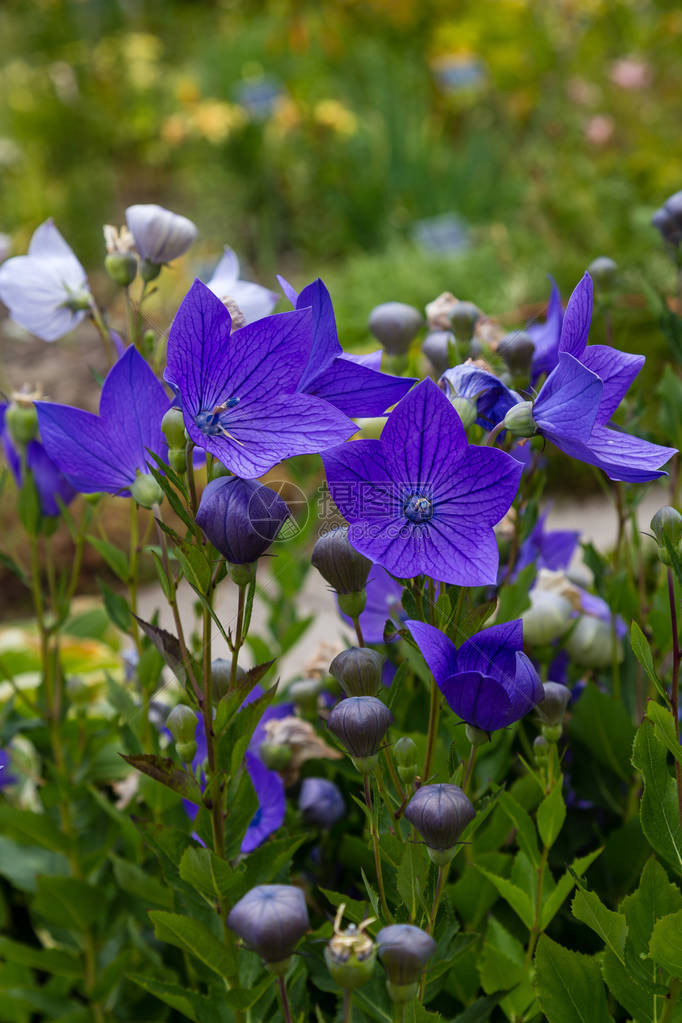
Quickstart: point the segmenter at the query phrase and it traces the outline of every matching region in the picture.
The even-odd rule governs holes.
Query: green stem
[[[540,921],[542,902],[542,897],[544,878],[544,874],[547,864],[549,850],[545,846],[542,852],[540,864],[537,869],[538,879],[533,923],[531,927],[528,946],[525,959],[525,964],[528,969],[532,962],[533,956],[537,942],[542,930]]]
[[[98,307],[93,298],[90,308],[90,316],[102,339],[106,354],[110,365],[113,365],[117,360],[116,350],[109,330]]]
[[[186,460],[187,466],[186,471],[189,491],[191,512],[193,517],[196,518],[198,506],[195,477],[193,463],[193,451],[194,445],[192,441],[188,440],[186,447]]]
[[[450,865],[449,863],[439,867],[437,883],[430,918],[426,930],[428,934],[433,934],[437,916],[440,901],[448,873]]]
[[[668,593],[671,621],[673,656],[671,700],[675,733],[679,742],[679,695],[680,669],[682,658],[682,652],[678,630],[676,601],[674,581],[671,569],[667,568]],[[682,825],[682,771],[679,761],[675,758],[675,769],[679,817]]]
[[[405,797],[405,793],[395,767],[390,749],[387,745],[383,751],[385,760],[394,786],[397,794],[401,802]]]
[[[672,1018],[673,1010],[677,1004],[678,996],[682,987],[682,980],[676,979],[672,981],[668,992],[665,998],[665,1004],[658,1023],[668,1023]]]
[[[280,976],[277,980],[277,984],[279,992],[285,1023],[292,1023],[292,1018],[286,987],[285,978]]]
[[[343,1006],[343,1023],[352,1023],[352,989],[344,989]]]
[[[386,899],[380,853],[379,844],[379,837],[377,832],[375,816],[371,793],[371,789],[370,776],[366,774],[363,776],[365,801],[369,813],[370,825],[378,887],[382,910],[388,923],[392,923],[392,917]]]
[[[489,433],[486,439],[486,445],[490,446],[494,445],[498,436],[505,428],[504,420],[503,420],[495,426]]]
[[[360,622],[359,616],[352,618],[358,641],[358,645],[361,647],[365,647],[365,643],[363,634]]]
[[[165,574],[169,585],[170,595],[167,599],[172,611],[181,653],[184,670],[193,690],[195,698],[199,706],[202,707],[203,695],[202,690],[197,681],[185,640],[182,622],[177,602],[177,585],[175,577],[171,571],[166,535],[160,525],[161,517],[160,505],[156,505],[154,511],[154,518],[158,540],[162,553],[162,562]]]
[[[423,781],[426,785],[430,776],[434,753],[437,734],[440,708],[440,691],[434,678],[432,678],[430,700],[429,719],[426,750],[423,775]]]
[[[468,795],[469,788],[473,774],[477,753],[478,747],[472,744],[465,771],[462,787],[465,794]]]
[[[240,584],[238,596],[237,618],[233,646],[229,690],[232,691],[236,685],[238,662],[239,651],[243,643],[243,638],[242,634],[244,622],[244,617],[245,601],[247,586]]]

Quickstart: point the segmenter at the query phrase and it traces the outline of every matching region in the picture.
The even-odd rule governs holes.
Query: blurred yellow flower
[[[268,133],[278,136],[285,136],[299,126],[302,120],[302,115],[299,105],[290,96],[282,95],[275,100],[274,109],[267,126]]]
[[[175,86],[175,96],[182,104],[190,104],[198,102],[201,97],[200,89],[195,79],[189,75],[183,75],[179,77]]]
[[[245,124],[248,119],[244,110],[240,106],[216,99],[206,99],[197,104],[191,114],[191,123],[198,134],[214,144],[218,144],[224,142],[232,132]]]
[[[317,102],[313,109],[313,118],[316,123],[337,133],[344,136],[351,136],[357,132],[357,119],[354,113],[337,100],[333,99],[327,99]]]

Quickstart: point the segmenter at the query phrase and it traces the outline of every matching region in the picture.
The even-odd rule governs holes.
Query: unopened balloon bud
[[[131,495],[136,502],[142,507],[151,509],[156,505],[160,504],[163,499],[163,490],[151,474],[145,473],[141,473],[138,469],[138,473],[134,482],[130,488]]]
[[[513,406],[506,414],[504,418],[504,426],[508,430],[515,436],[522,437],[530,437],[534,435],[536,427],[532,414],[534,404],[530,401],[523,401]]]
[[[187,441],[187,436],[185,428],[184,417],[182,411],[178,408],[172,407],[164,415],[161,422],[161,428],[167,441],[169,448],[178,449],[185,448]]]
[[[117,284],[123,287],[127,287],[132,284],[136,277],[138,264],[136,256],[132,253],[111,253],[105,257],[105,268],[110,278]]]
[[[376,946],[364,929],[376,918],[367,918],[358,926],[350,924],[345,929],[341,930],[341,922],[345,905],[341,904],[338,909],[334,924],[334,932],[324,951],[325,962],[333,979],[344,990],[351,990],[364,984],[371,978],[376,958]]]

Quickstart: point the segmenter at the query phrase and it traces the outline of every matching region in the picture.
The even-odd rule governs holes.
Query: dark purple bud
[[[299,940],[308,930],[310,926],[304,893],[301,889],[290,885],[261,885],[252,889],[236,903],[228,915],[227,924],[241,939],[267,963],[278,963],[290,956]]]
[[[299,796],[298,805],[306,825],[328,830],[345,815],[346,807],[343,797],[338,787],[332,782],[323,778],[310,777],[303,780]]]
[[[372,696],[348,697],[339,702],[330,713],[327,726],[353,757],[361,759],[374,757],[382,742],[389,726],[393,723],[394,717],[390,710],[378,699]]]
[[[339,595],[352,594],[364,591],[372,562],[354,549],[348,538],[348,526],[343,526],[323,534],[314,545],[312,556],[312,564]]]
[[[518,375],[529,373],[535,347],[532,338],[524,331],[514,331],[505,335],[498,343],[497,352],[503,359],[513,374]]]
[[[419,978],[426,964],[437,948],[435,940],[421,928],[408,924],[398,924],[381,928],[376,937],[378,953],[386,971],[388,978],[392,985],[402,986],[414,984]]]
[[[549,726],[558,726],[562,723],[565,711],[571,696],[571,691],[564,685],[550,681],[543,686],[544,697],[536,706],[536,711],[541,722]]]
[[[255,480],[246,480],[235,477],[221,477],[210,482],[203,492],[196,520],[209,541],[233,565],[244,565],[253,563],[268,550],[289,515],[289,509],[279,494]]]
[[[414,307],[401,302],[386,302],[375,307],[371,312],[369,320],[369,329],[390,355],[405,354],[424,323],[421,313]]]
[[[663,207],[674,225],[678,232],[682,232],[682,191],[677,191],[666,200]]]
[[[382,672],[385,658],[378,651],[365,647],[352,647],[343,651],[334,658],[330,665],[330,673],[336,678],[347,696],[375,696],[382,683]]]
[[[454,847],[465,828],[475,816],[474,807],[461,788],[451,784],[442,783],[420,787],[410,801],[405,811],[405,817],[418,831],[430,852],[441,853],[450,852],[452,855],[442,861],[447,862],[454,854]],[[441,858],[432,856],[435,862],[440,862]]]
[[[431,331],[424,340],[421,347],[423,353],[429,361],[437,374],[442,375],[451,366],[451,351],[456,343],[454,334],[448,330]]]
[[[472,340],[476,325],[481,314],[479,309],[472,303],[467,301],[459,301],[450,314],[450,323],[457,339],[465,342]]]
[[[664,205],[656,211],[651,219],[651,223],[659,232],[664,240],[674,245],[678,245],[682,239],[682,226],[676,223],[675,219],[668,211]]]

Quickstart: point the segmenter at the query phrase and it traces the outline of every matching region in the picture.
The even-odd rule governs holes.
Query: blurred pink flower
[[[602,146],[607,144],[611,140],[614,133],[615,125],[613,118],[607,115],[600,114],[592,117],[586,122],[584,129],[584,133],[587,140],[595,146]]]
[[[611,65],[610,78],[613,83],[623,89],[632,90],[639,90],[647,87],[651,81],[651,68],[644,60],[632,57],[626,57],[617,60]]]

